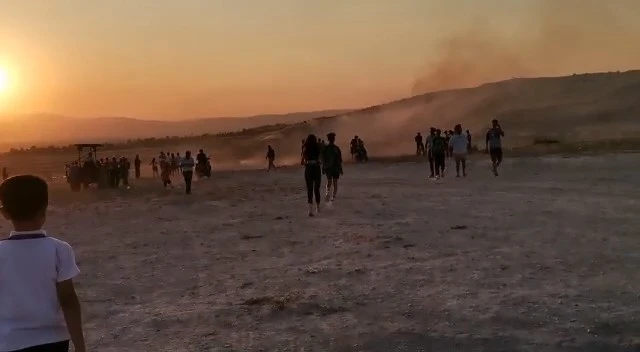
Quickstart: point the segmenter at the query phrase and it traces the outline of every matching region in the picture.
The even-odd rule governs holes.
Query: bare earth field
[[[426,179],[428,165],[422,162],[380,163],[347,166],[337,202],[314,218],[307,218],[302,169],[283,169],[271,174],[261,171],[219,172],[213,179],[196,182],[193,196],[182,195],[182,189],[163,191],[158,180],[145,179],[135,183],[132,190],[70,194],[62,184],[53,185],[48,231],[73,245],[82,273],[77,282],[84,306],[88,339],[92,351],[471,351],[640,351],[640,153],[569,158],[556,157],[507,159],[498,178],[491,176],[485,155],[472,160],[467,179],[448,178],[438,183]]]

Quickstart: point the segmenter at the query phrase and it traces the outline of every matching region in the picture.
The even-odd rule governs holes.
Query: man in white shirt
[[[77,352],[86,352],[82,327],[81,310],[72,279],[79,274],[72,248],[69,244],[48,236],[41,228],[45,223],[48,200],[48,187],[45,181],[35,176],[23,175],[7,179],[0,186],[0,197],[2,215],[13,224],[14,229],[8,238],[0,241],[0,352],[46,351],[53,352],[68,352],[70,339]]]
[[[450,137],[449,147],[452,154],[455,160],[457,177],[460,178],[460,167],[462,164],[462,172],[464,177],[466,177],[466,158],[468,150],[468,142],[467,137],[462,132],[462,126],[459,124],[457,124],[454,129],[454,134]]]
[[[193,176],[194,169],[196,164],[195,165],[195,160],[191,156],[191,152],[187,151],[184,158],[180,162],[180,168],[184,178],[186,187],[186,194],[191,194],[191,188]]]

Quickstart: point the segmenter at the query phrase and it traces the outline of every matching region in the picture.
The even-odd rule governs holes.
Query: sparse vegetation
[[[535,145],[544,145],[557,144],[561,143],[560,140],[548,137],[535,137],[533,143]]]
[[[104,142],[102,150],[109,151],[126,150],[142,148],[156,148],[160,149],[175,146],[187,144],[194,144],[198,145],[209,144],[217,139],[224,139],[250,137],[265,133],[279,131],[288,126],[293,125],[279,124],[275,124],[246,129],[239,131],[211,134],[205,133],[200,135],[184,136],[172,136],[132,139],[118,143],[112,143]],[[11,148],[8,153],[11,154],[36,154],[63,153],[76,152],[76,147],[72,144],[64,146],[56,146],[52,145],[44,147],[32,146],[28,148]]]

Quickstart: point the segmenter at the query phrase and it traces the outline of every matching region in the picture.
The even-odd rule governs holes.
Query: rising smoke
[[[625,24],[619,12],[640,13],[640,1],[634,0],[539,0],[532,12],[522,20],[519,29],[509,32],[497,26],[491,18],[479,18],[449,35],[443,37],[435,48],[429,48],[430,54],[423,71],[417,78],[411,90],[414,95],[440,90],[476,86],[483,83],[518,77],[570,75],[574,73],[623,70],[640,68],[640,48],[637,44],[640,34]],[[254,166],[265,166],[264,156],[266,143],[272,143],[276,148],[279,162],[295,164],[299,160],[301,139],[311,132],[322,138],[329,132],[337,132],[339,144],[347,156],[350,139],[356,134],[364,139],[371,155],[384,156],[410,153],[414,149],[413,136],[419,131],[426,134],[430,126],[449,128],[460,122],[476,136],[484,130],[495,113],[503,109],[513,109],[530,106],[533,95],[547,95],[545,91],[516,90],[514,94],[505,97],[505,92],[493,87],[467,93],[438,94],[352,113],[331,119],[317,120],[283,130],[281,135],[268,140],[256,140],[237,151],[247,155],[235,155],[233,160]],[[561,108],[553,113],[559,116],[576,107],[570,102],[559,101]],[[542,121],[550,116],[535,116],[532,121]],[[509,144],[513,146],[516,141],[510,139]]]
[[[477,18],[466,27],[440,40],[438,45],[431,53],[423,71],[413,84],[412,93],[417,94],[446,89],[476,86],[482,83],[507,79],[514,77],[571,74],[575,72],[588,72],[632,69],[640,63],[640,46],[635,45],[640,38],[640,32],[626,24],[622,12],[640,14],[640,1],[630,0],[601,1],[596,0],[539,0],[529,16],[522,18],[518,29],[508,32],[496,26],[490,18]]]

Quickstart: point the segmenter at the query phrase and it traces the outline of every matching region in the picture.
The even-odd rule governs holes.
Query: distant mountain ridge
[[[4,117],[0,122],[0,140],[5,144],[19,144],[28,143],[41,145],[49,143],[53,144],[62,143],[119,141],[131,139],[157,137],[199,135],[207,133],[211,134],[236,131],[260,126],[278,124],[292,124],[320,117],[339,115],[349,111],[343,110],[328,110],[282,114],[273,114],[234,118],[230,117],[190,119],[191,120],[173,121],[145,120],[126,117],[77,118],[51,114],[34,114]]]

